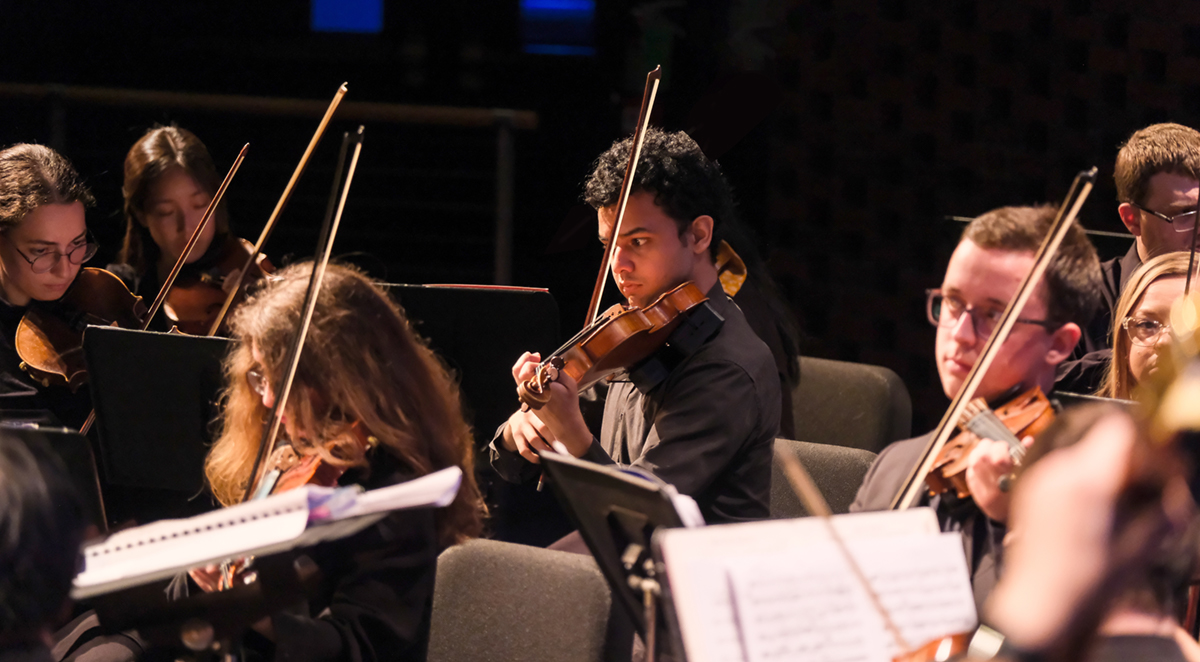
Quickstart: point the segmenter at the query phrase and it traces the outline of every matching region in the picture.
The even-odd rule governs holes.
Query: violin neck
[[[995,414],[991,409],[984,409],[966,422],[962,427],[983,439],[989,439],[1006,442],[1009,453],[1014,462],[1019,463],[1024,456],[1025,450],[1020,441]]]

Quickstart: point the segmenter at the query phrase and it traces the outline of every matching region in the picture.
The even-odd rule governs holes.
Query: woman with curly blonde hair
[[[444,509],[398,512],[358,535],[318,549],[314,557],[328,579],[329,589],[305,614],[277,613],[255,628],[275,640],[276,656],[291,660],[342,659],[360,660],[420,658],[426,639],[437,553],[449,546],[479,534],[484,508],[474,479],[472,434],[462,414],[458,390],[447,368],[412,329],[401,311],[380,288],[355,269],[331,264],[325,275],[285,413],[283,436],[299,456],[315,454],[347,471],[339,482],[360,484],[369,489],[400,482],[455,465],[463,470],[463,483],[454,502]],[[307,261],[278,271],[234,313],[230,328],[240,343],[225,360],[226,387],[220,433],[206,461],[206,473],[213,492],[224,505],[239,503],[247,488],[260,441],[300,318],[313,263]],[[192,572],[192,577],[207,591],[214,587],[215,574],[211,568]]]

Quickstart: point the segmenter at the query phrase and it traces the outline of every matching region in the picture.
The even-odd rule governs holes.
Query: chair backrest
[[[801,381],[792,394],[795,436],[808,441],[864,449],[877,453],[890,443],[911,436],[911,399],[903,381],[892,371],[884,367],[807,357],[801,357]]]
[[[877,454],[861,449],[776,438],[775,450],[785,452],[799,459],[811,476],[835,514],[846,513]],[[770,517],[775,519],[802,517],[809,514],[791,488],[777,458],[773,461],[770,506]]]
[[[503,662],[514,661],[598,662],[604,659],[611,609],[610,589],[593,559],[588,556],[490,540],[474,540],[449,548],[438,559],[427,662]]]

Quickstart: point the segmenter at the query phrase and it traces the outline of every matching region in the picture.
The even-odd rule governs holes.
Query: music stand
[[[546,453],[541,456],[541,464],[562,504],[571,517],[608,582],[616,599],[622,604],[644,639],[649,640],[644,602],[646,590],[656,590],[655,577],[650,551],[653,532],[660,527],[680,527],[685,525],[671,498],[672,487],[651,476],[635,475],[627,471],[576,459],[565,455]],[[660,615],[655,622],[665,623]]]
[[[106,531],[104,504],[101,493],[96,463],[89,440],[83,435],[65,428],[33,428],[20,425],[10,425],[6,422],[0,426],[4,433],[0,437],[0,443],[22,443],[41,460],[48,460],[63,467],[78,495],[88,522],[97,526],[100,531]]]
[[[100,442],[98,459],[107,486],[125,493],[124,506],[110,504],[110,516],[119,522],[127,517],[143,522],[170,517],[181,517],[212,509],[208,499],[193,499],[205,489],[203,465],[212,440],[210,425],[218,415],[217,399],[224,382],[221,363],[234,342],[228,339],[89,326],[84,335],[84,349]]]

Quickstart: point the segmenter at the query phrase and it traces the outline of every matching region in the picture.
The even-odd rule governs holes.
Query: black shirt
[[[618,377],[608,389],[600,435],[582,458],[602,464],[631,465],[650,472],[696,500],[707,522],[720,523],[768,518],[773,443],[779,428],[781,402],[779,377],[770,351],[751,329],[739,308],[726,296],[719,283],[707,293],[712,309],[725,320],[714,336],[675,366],[665,379],[644,391],[626,378]],[[505,449],[498,440],[491,445],[492,466],[506,479],[517,483],[537,473],[537,467]]]
[[[91,410],[90,394],[86,384],[73,393],[65,386],[44,386],[20,368],[22,362],[14,344],[18,325],[25,313],[26,307],[14,307],[0,300],[0,418],[11,417],[13,412],[20,410],[48,410],[65,426],[77,429],[83,424]]]
[[[1093,394],[1100,388],[1112,357],[1112,342],[1111,333],[1116,305],[1132,274],[1142,264],[1135,241],[1125,256],[1101,262],[1103,304],[1090,323],[1082,329],[1082,336],[1070,358],[1058,366],[1056,378],[1055,390],[1083,394]]]

